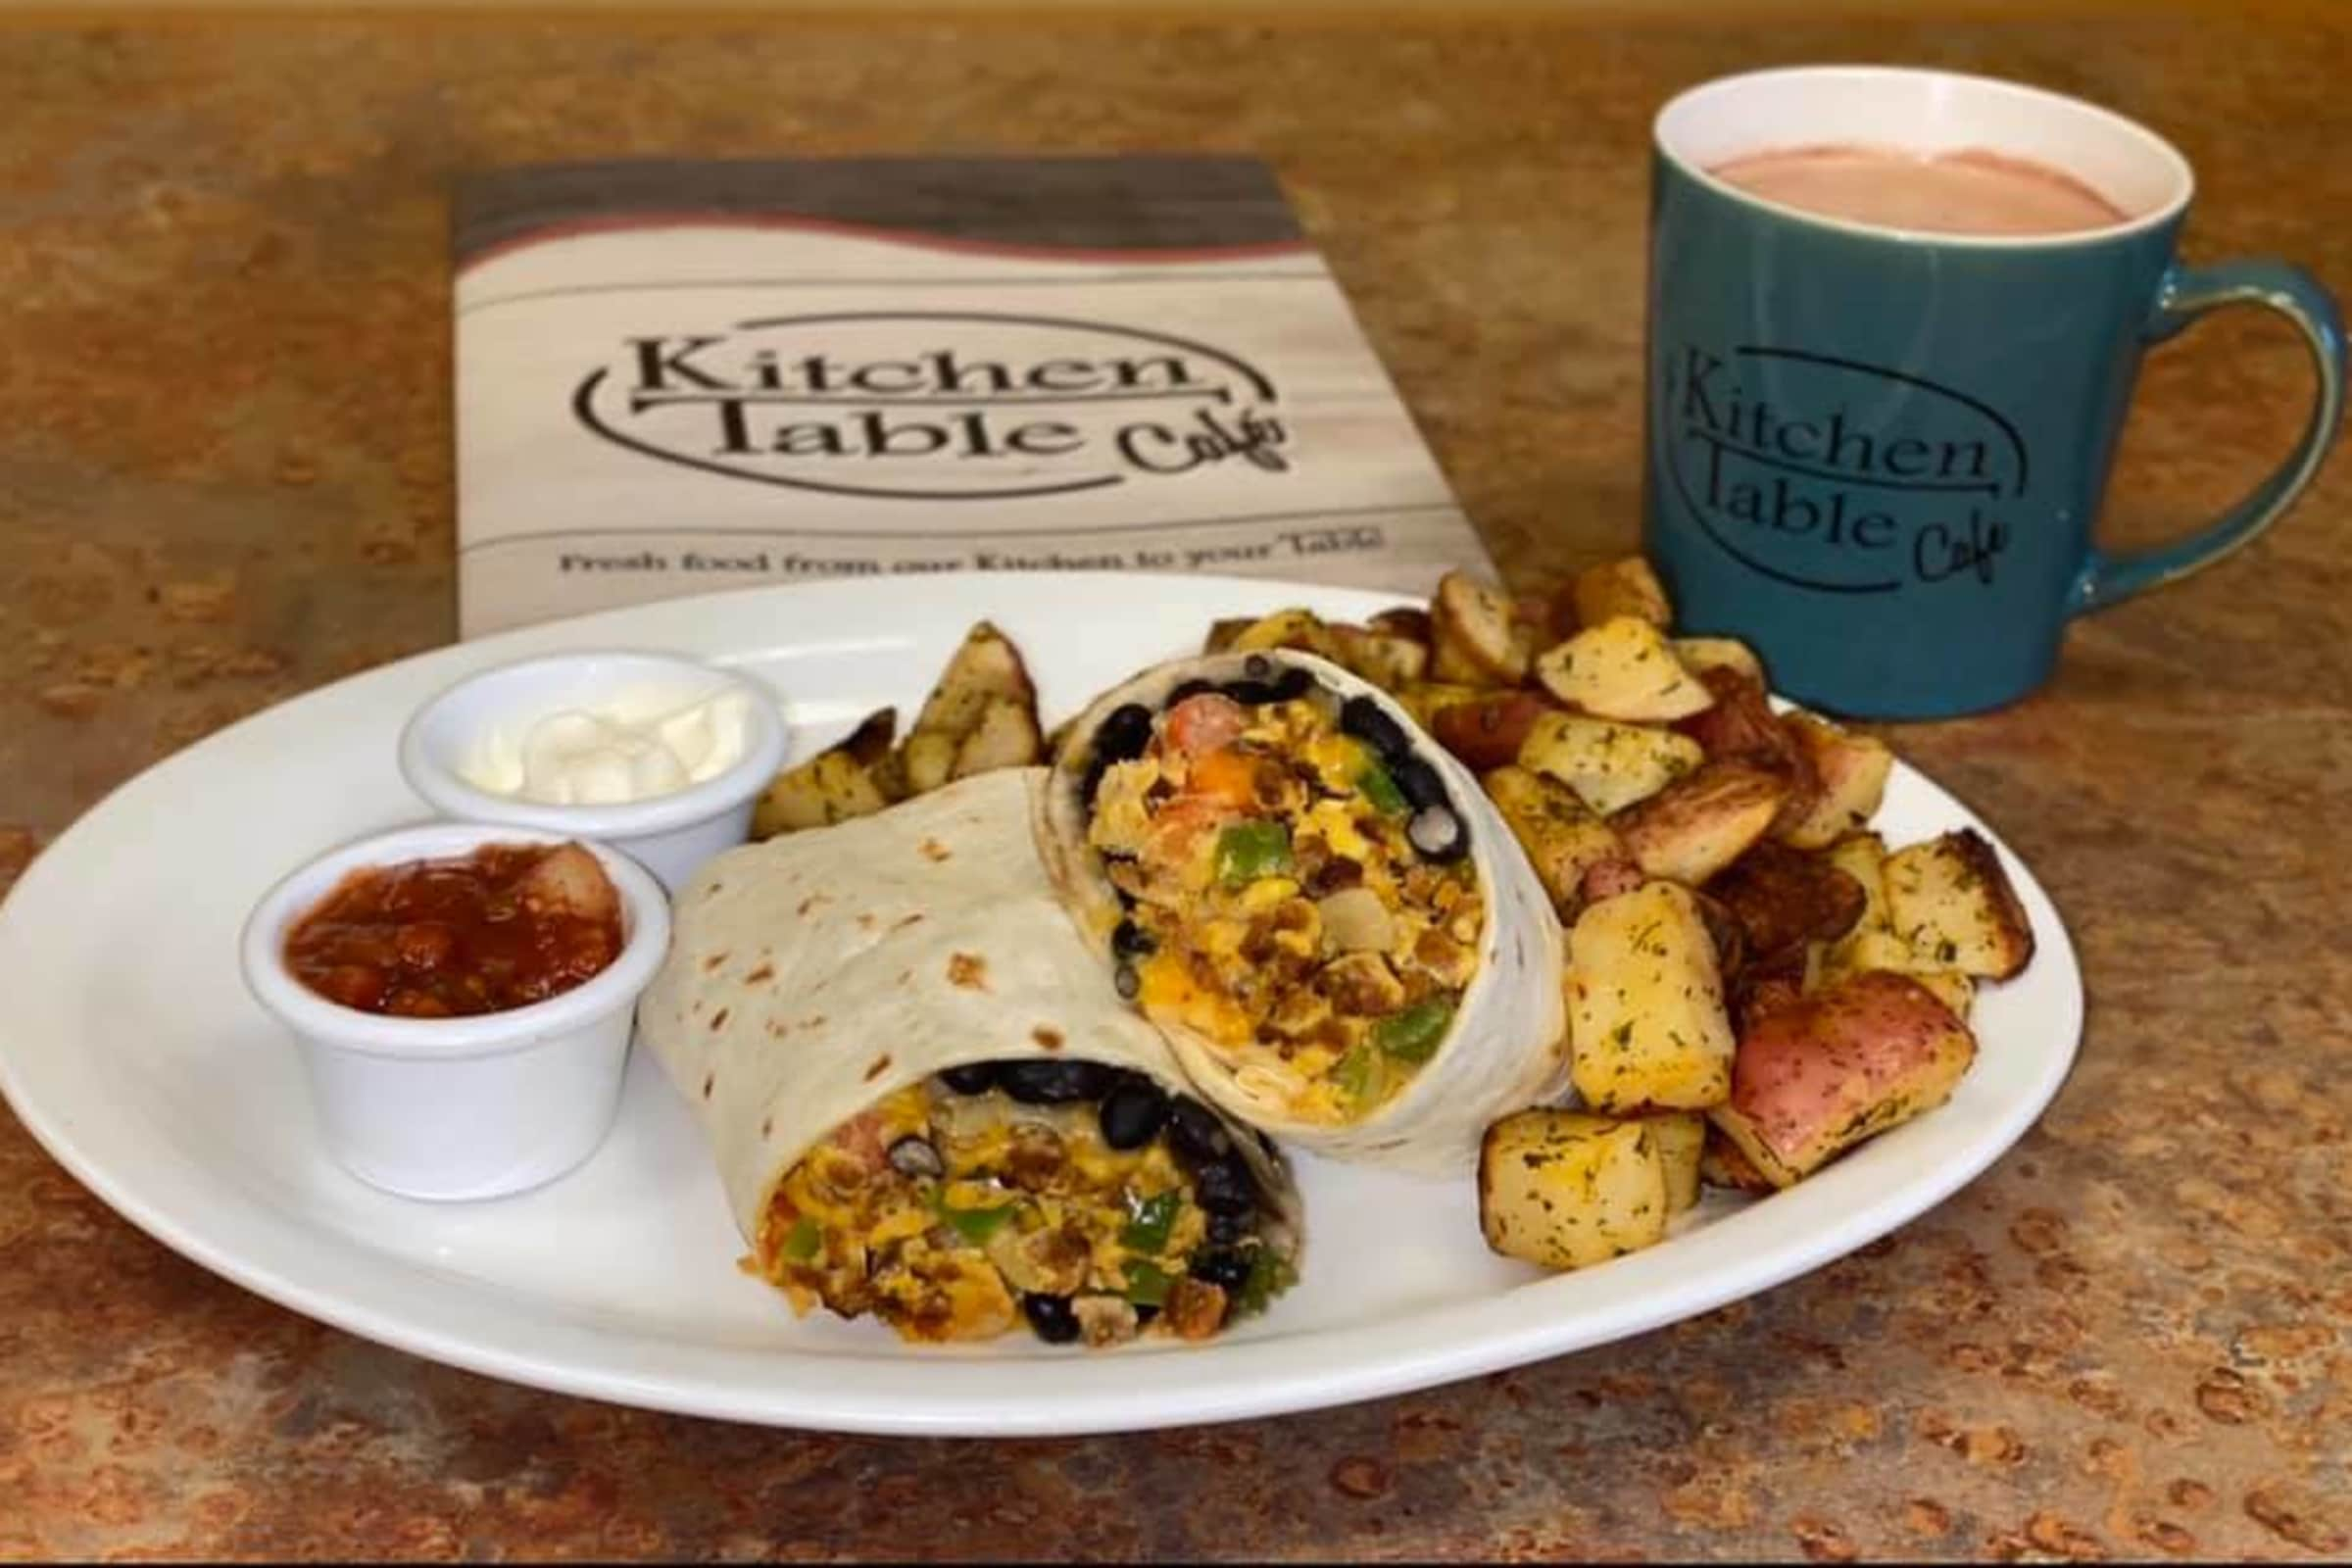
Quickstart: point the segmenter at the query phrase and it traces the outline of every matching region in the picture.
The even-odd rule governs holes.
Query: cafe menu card
[[[466,635],[633,602],[755,584],[976,570],[1110,568],[1249,574],[1426,591],[1446,566],[1486,567],[1486,556],[1341,293],[1263,164],[1225,157],[881,159],[742,163],[632,162],[488,171],[465,179],[455,204],[455,327],[461,624]]]

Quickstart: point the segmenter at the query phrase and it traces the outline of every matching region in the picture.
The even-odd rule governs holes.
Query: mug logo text
[[[1996,410],[1953,389],[1887,368],[1791,350],[1740,345],[1721,354],[1687,342],[1676,347],[1660,384],[1666,406],[1653,412],[1671,480],[1687,510],[1716,544],[1756,570],[1798,586],[1849,593],[1890,592],[1911,583],[1992,582],[2011,536],[2007,506],[2026,493],[2027,452],[2014,427]]]

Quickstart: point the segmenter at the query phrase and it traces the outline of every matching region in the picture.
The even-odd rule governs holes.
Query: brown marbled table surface
[[[2326,1556],[2352,1544],[2352,953],[2338,933],[2352,779],[2352,462],[2337,462],[2298,515],[2210,575],[2080,625],[2054,686],[2010,712],[1902,731],[1902,750],[1980,808],[2033,863],[2068,915],[2087,972],[2091,1015],[2081,1066],[2043,1124],[1979,1183],[1867,1251],[1727,1311],[1613,1347],[1453,1388],[1285,1420],[1094,1441],[978,1444],[847,1440],[658,1416],[529,1392],[412,1359],[274,1308],[150,1242],[76,1186],[0,1111],[0,1554],[921,1555]],[[454,172],[486,163],[641,153],[1206,149],[1271,158],[1512,580],[1534,588],[1634,541],[1646,117],[1672,88],[1722,71],[1806,58],[1902,58],[2026,77],[2098,98],[2168,130],[2201,169],[2190,255],[2285,254],[2352,291],[2352,19],[1933,19],[1710,24],[1665,9],[1636,19],[1307,24],[650,18],[0,24],[0,884],[116,782],[223,722],[322,681],[447,640],[453,628],[445,198]],[[2150,538],[2212,514],[2284,448],[2308,392],[2304,351],[2262,320],[2222,319],[2152,361],[2111,506],[2110,538]]]

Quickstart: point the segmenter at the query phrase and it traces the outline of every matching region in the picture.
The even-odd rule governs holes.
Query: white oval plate
[[[445,1207],[391,1199],[347,1175],[322,1152],[294,1046],[248,997],[238,978],[237,932],[252,904],[281,873],[332,844],[428,815],[394,766],[400,726],[421,702],[466,672],[528,654],[600,646],[670,649],[713,658],[768,682],[783,698],[801,757],[886,702],[909,716],[971,620],[991,617],[1024,650],[1050,724],[1142,663],[1195,649],[1211,619],[1301,604],[1353,619],[1398,602],[1389,596],[1253,581],[1165,575],[974,575],[777,587],[632,608],[448,648],[336,683],[214,735],[119,789],[34,861],[0,911],[0,1084],[22,1121],[59,1161],[133,1223],[201,1264],[288,1307],[403,1349],[499,1378],[614,1401],[731,1419],[859,1432],[1015,1435],[1127,1430],[1297,1411],[1436,1385],[1626,1337],[1743,1298],[1852,1250],[1932,1207],[1982,1171],[2026,1132],[2065,1079],[2081,1032],[2081,974],[2056,909],[2020,861],[2002,850],[2040,941],[2032,968],[1980,1000],[1981,1056],[1947,1105],[1866,1146],[1796,1188],[1757,1202],[1714,1195],[1663,1246],[1559,1278],[1494,1257],[1482,1246],[1470,1181],[1439,1183],[1300,1159],[1311,1236],[1303,1281],[1266,1315],[1206,1346],[1139,1346],[1108,1354],[1048,1348],[1022,1336],[976,1348],[911,1349],[874,1323],[794,1318],[775,1292],[737,1271],[741,1246],[696,1129],[645,1053],[636,1054],[615,1131],[587,1165],[542,1190],[505,1200]],[[1919,774],[1898,766],[1878,824],[1895,844],[1980,821]]]

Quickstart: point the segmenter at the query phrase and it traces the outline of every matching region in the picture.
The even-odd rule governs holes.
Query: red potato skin
[[[1730,977],[1730,1007],[1739,1035],[1743,1039],[1769,1014],[1802,1003],[1806,971],[1805,951],[1800,947],[1748,963]]]
[[[1537,719],[1544,712],[1558,710],[1559,705],[1544,695],[1526,689],[1497,693],[1440,709],[1431,717],[1434,737],[1468,767],[1481,774],[1516,762],[1520,749]]]
[[[1696,673],[1715,700],[1713,706],[1678,721],[1671,727],[1698,742],[1710,760],[1736,760],[1784,777],[1790,788],[1774,829],[1800,818],[1821,788],[1811,753],[1790,726],[1773,711],[1762,684],[1731,668],[1714,667]]]
[[[1768,1151],[1795,1171],[1809,1171],[1848,1146],[1942,1102],[1976,1052],[1967,1028],[1930,993],[1905,976],[1875,970],[1853,975],[1800,1002],[1763,1010],[1739,1041],[1730,1104]]]
[[[1571,638],[1582,628],[1575,605],[1575,580],[1573,576],[1560,584],[1549,597],[1545,609],[1544,628],[1550,638],[1545,646]]]
[[[1600,861],[1586,872],[1580,891],[1582,905],[1589,905],[1639,889],[1647,878],[1630,858]]]
[[[1760,960],[1815,941],[1830,942],[1844,936],[1863,913],[1868,900],[1860,883],[1826,860],[1766,839],[1709,881],[1705,891],[1723,905],[1744,929],[1748,952]]]
[[[1801,748],[1799,742],[1771,708],[1761,684],[1729,667],[1718,666],[1696,671],[1696,676],[1714,698],[1713,706],[1676,721],[1671,727],[1698,742],[1710,760],[1737,760],[1776,769],[1790,766]]]

